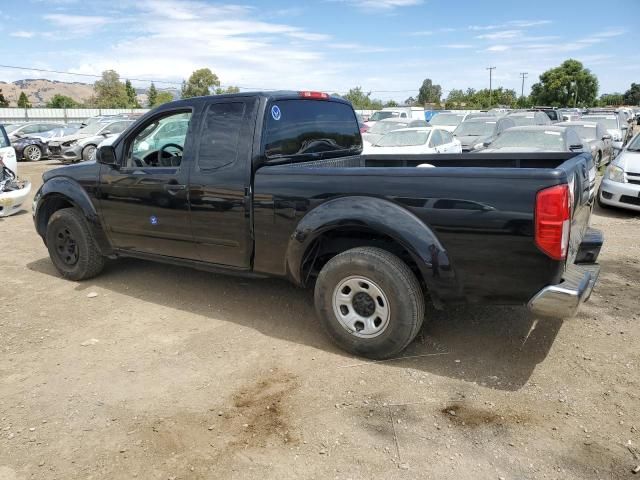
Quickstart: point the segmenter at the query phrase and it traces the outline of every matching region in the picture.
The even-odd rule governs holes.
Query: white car
[[[607,168],[599,190],[598,198],[598,202],[601,207],[618,207],[636,211],[640,211],[640,134],[637,134],[620,154]]]
[[[464,113],[459,113],[447,112],[445,113],[439,113],[433,116],[429,122],[429,124],[435,127],[452,132],[466,119],[468,114]]]
[[[405,120],[425,120],[425,112],[423,107],[386,107],[381,110],[374,112],[365,124],[369,128],[373,126],[376,122],[387,119],[395,118]]]
[[[588,114],[582,116],[581,121],[590,121],[602,123],[604,124],[608,132],[612,137],[614,152],[614,156],[623,148],[626,138],[626,132],[625,127],[628,128],[617,114]]]
[[[0,125],[0,217],[5,217],[18,212],[31,191],[31,186],[30,182],[20,182],[16,181],[17,169],[17,160],[14,148],[10,146],[9,139],[4,128]]]
[[[405,128],[392,131],[383,136],[374,144],[365,144],[363,150],[363,154],[425,154],[448,153],[462,153],[461,143],[452,136],[450,132],[438,128],[428,127],[419,127],[417,128]]]

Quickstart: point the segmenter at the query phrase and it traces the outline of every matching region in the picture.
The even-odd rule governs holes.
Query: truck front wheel
[[[99,274],[104,267],[104,258],[100,253],[93,239],[82,213],[74,208],[66,208],[54,212],[48,221],[46,233],[46,242],[50,257],[54,265],[63,277],[77,281],[91,278]]]
[[[330,337],[343,349],[354,354],[376,359],[384,359],[396,355],[409,345],[421,328],[424,316],[424,295],[414,274],[405,263],[396,256],[382,249],[371,247],[359,247],[344,252],[332,258],[322,269],[317,280],[315,290],[315,305],[320,321]]]

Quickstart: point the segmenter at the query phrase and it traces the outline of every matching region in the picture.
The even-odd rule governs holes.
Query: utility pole
[[[495,66],[491,67],[487,67],[486,70],[489,70],[489,89],[490,93],[489,102],[489,107],[491,107],[492,101],[492,71],[497,68]]]
[[[527,78],[528,74],[528,72],[521,72],[520,75],[522,79],[521,98],[525,97],[524,96],[524,87],[525,79]]]

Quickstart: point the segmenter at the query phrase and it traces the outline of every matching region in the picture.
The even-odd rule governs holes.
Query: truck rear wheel
[[[344,252],[332,258],[322,269],[317,280],[315,290],[315,305],[320,321],[330,337],[343,349],[354,354],[376,359],[388,358],[398,354],[409,345],[421,328],[424,316],[424,296],[416,277],[406,264],[396,256],[382,249],[370,247],[359,247]]]
[[[92,278],[100,273],[104,265],[104,258],[100,253],[96,245],[86,222],[81,212],[73,208],[66,208],[54,212],[49,219],[46,232],[46,242],[50,257],[55,267],[65,278],[77,281]]]

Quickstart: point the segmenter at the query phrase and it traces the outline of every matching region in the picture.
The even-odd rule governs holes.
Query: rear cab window
[[[6,132],[3,126],[1,124],[0,127],[0,148],[10,147],[10,142]]]
[[[359,127],[354,111],[349,104],[328,100],[285,99],[271,102],[267,106],[263,145],[265,154],[268,160],[289,158],[303,160],[341,156],[359,153],[362,147],[362,141]]]

